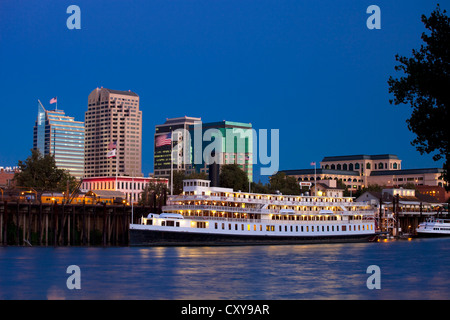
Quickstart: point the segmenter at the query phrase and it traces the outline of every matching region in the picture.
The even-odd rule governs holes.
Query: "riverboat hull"
[[[286,245],[305,244],[328,243],[368,242],[376,240],[377,234],[335,235],[313,236],[285,236],[251,235],[219,234],[211,233],[189,232],[151,230],[150,230],[130,229],[130,246],[231,246],[254,245]]]

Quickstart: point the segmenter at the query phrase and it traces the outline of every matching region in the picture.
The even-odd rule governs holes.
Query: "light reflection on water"
[[[284,246],[198,247],[153,247],[143,248],[59,247],[0,247],[0,299],[193,299],[197,300],[214,299],[255,299],[268,300],[291,299],[450,299],[450,251],[448,239],[426,239],[428,240],[400,241],[384,243],[332,244]],[[368,290],[366,268],[373,263],[381,268],[381,290]],[[69,290],[66,286],[68,275],[65,268],[74,264],[81,268],[81,290]]]

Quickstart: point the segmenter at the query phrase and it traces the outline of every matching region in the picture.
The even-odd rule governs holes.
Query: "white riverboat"
[[[139,219],[139,224],[130,224],[130,245],[138,246],[153,245],[238,245],[287,244],[372,241],[376,239],[377,233],[374,216],[376,212],[366,203],[357,203],[350,197],[341,197],[334,192],[329,194],[325,192],[317,196],[306,196],[236,192],[228,188],[211,187],[209,180],[194,179],[183,181],[183,194],[169,197],[167,204],[163,209],[164,213],[158,214],[151,213]]]
[[[439,237],[450,236],[450,219],[443,219],[432,217],[423,222],[419,224],[418,228],[416,230],[418,237]]]

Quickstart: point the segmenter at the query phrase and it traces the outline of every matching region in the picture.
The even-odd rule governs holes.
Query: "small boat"
[[[429,218],[424,222],[419,224],[418,228],[416,229],[418,237],[439,237],[450,236],[450,219],[445,219],[437,218]]]

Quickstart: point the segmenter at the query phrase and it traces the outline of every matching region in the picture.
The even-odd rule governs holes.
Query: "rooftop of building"
[[[336,186],[330,186],[324,183],[319,182],[317,183],[318,189],[321,188],[322,188],[326,190],[343,190],[341,191],[345,190]]]
[[[235,128],[252,128],[252,124],[251,123],[247,123],[228,121],[224,120],[222,121],[217,122],[203,123],[202,126],[204,128],[228,128],[226,127]]]
[[[126,95],[132,96],[139,97],[137,93],[133,92],[130,90],[126,91],[116,90],[105,88],[100,88],[107,91],[111,94],[115,94]]]
[[[381,154],[379,155],[354,155],[336,156],[332,156],[324,157],[322,161],[323,162],[346,161],[359,160],[383,160],[390,159],[399,160],[398,156],[397,155],[389,154]]]
[[[440,168],[424,168],[422,169],[412,169],[392,170],[372,171],[371,171],[370,175],[372,176],[376,176],[391,175],[389,176],[396,175],[406,175],[415,174],[436,173],[442,173],[444,169]]]
[[[202,121],[202,118],[195,117],[191,117],[185,116],[184,117],[172,118],[166,118],[166,122],[163,124],[170,124],[181,123],[198,121]]]
[[[281,170],[278,172],[282,172],[288,175],[310,175],[315,174],[320,175],[320,174],[341,175],[346,175],[359,176],[359,172],[355,171],[341,170],[327,169],[323,169],[319,168],[317,169],[303,169],[285,170]]]
[[[130,90],[125,91],[119,90],[110,89],[101,87],[97,87],[97,88],[93,90],[90,94],[90,96],[95,92],[97,92],[98,94],[99,91],[104,92],[111,94],[123,95],[128,96],[139,97],[139,95],[137,93],[133,92]]]
[[[83,178],[83,182],[91,182],[112,181],[130,181],[134,180],[139,181],[145,180],[146,181],[152,181],[167,182],[168,180],[167,178],[163,178],[135,176],[105,176],[101,176],[97,177],[85,177]]]
[[[184,117],[170,118],[166,118],[166,119],[165,123],[160,125],[156,125],[156,127],[169,125],[180,124],[188,123],[201,122],[201,118],[199,117],[194,117],[182,116]]]
[[[381,198],[384,203],[392,203],[394,196],[388,192],[366,191],[354,201],[363,201],[367,200],[369,195],[374,199],[378,200]],[[435,197],[429,195],[416,192],[414,196],[405,196],[399,195],[399,200],[405,202],[412,202],[433,203],[440,203]]]

